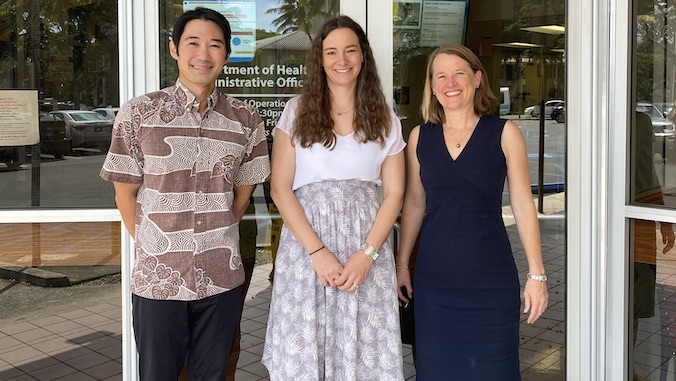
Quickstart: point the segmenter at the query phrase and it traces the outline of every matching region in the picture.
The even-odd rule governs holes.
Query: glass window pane
[[[676,271],[673,265],[673,257],[676,251],[673,247],[674,241],[673,228],[671,224],[642,220],[630,220],[630,248],[633,260],[633,264],[631,312],[633,317],[629,324],[632,340],[630,348],[631,367],[635,380],[649,379],[672,380],[676,379],[672,364],[674,335],[672,327],[676,318],[676,305],[674,301],[676,294]]]
[[[8,90],[17,89],[37,89],[40,142],[36,145],[22,146],[0,145],[0,208],[49,207],[91,207],[114,206],[112,186],[99,178],[98,173],[110,142],[112,120],[95,117],[94,109],[111,110],[119,105],[117,1],[60,2],[56,1],[14,1],[11,7],[7,1],[0,25],[0,88]]]
[[[479,58],[486,71],[492,91],[500,101],[493,113],[514,122],[520,127],[526,141],[534,200],[542,213],[563,215],[565,211],[565,156],[566,138],[565,107],[565,1],[540,1],[536,7],[532,1],[501,1],[497,0],[443,1],[392,1],[393,25],[393,74],[395,110],[402,122],[405,138],[415,126],[423,123],[420,108],[423,96],[427,58],[438,46],[449,43],[460,43],[471,49]],[[563,233],[563,220],[557,221],[541,221],[543,246],[553,248],[544,252],[544,264],[550,276],[550,306],[541,320],[532,325],[521,324],[521,371],[523,380],[564,379],[565,364],[564,327],[565,292],[563,246],[555,244]],[[517,266],[524,277],[527,268],[517,235],[511,237]],[[516,231],[509,210],[509,190],[506,186],[503,193],[503,215],[510,234]]]
[[[632,47],[634,51],[632,63],[633,71],[632,81],[634,90],[630,100],[636,111],[630,115],[631,127],[629,131],[630,151],[630,203],[672,208],[676,207],[676,200],[673,196],[676,185],[676,175],[674,141],[676,135],[674,102],[676,98],[674,82],[676,74],[676,52],[673,47],[674,30],[676,11],[674,4],[647,0],[634,0],[635,39]]]
[[[629,143],[628,180],[630,204],[660,208],[676,209],[676,157],[674,148],[675,128],[676,54],[674,47],[674,27],[676,23],[676,4],[670,1],[633,0],[634,37],[631,56],[633,93],[629,94],[629,103],[633,109],[629,112],[630,124],[627,133]],[[632,339],[629,348],[629,373],[636,379],[674,380],[672,325],[676,319],[673,302],[675,291],[673,257],[674,232],[672,224],[642,220],[630,220],[630,256],[633,273],[630,277],[631,288],[629,334]]]

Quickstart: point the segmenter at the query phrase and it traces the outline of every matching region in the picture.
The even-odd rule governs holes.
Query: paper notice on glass
[[[16,146],[33,145],[39,143],[39,118],[38,95],[37,90],[0,90],[0,146]]]
[[[256,0],[184,0],[183,5],[183,11],[191,10],[200,7],[210,8],[224,15],[229,22],[231,29],[231,54],[228,60],[230,63],[237,62],[249,62],[253,61],[256,50]]]
[[[463,37],[466,18],[466,0],[460,1],[427,1],[423,3],[422,20],[420,34],[420,46],[437,46],[450,43],[463,43]]]

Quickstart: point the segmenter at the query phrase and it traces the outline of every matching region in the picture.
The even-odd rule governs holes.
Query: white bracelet
[[[360,248],[361,252],[362,251],[374,262],[379,257],[379,253],[377,251],[373,246],[366,242],[363,242]]]
[[[527,276],[528,279],[532,279],[541,282],[547,282],[547,278],[548,279],[546,274],[539,275],[535,275],[528,273]]]

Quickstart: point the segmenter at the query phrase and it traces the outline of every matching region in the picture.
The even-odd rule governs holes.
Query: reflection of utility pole
[[[39,90],[40,86],[40,41],[41,37],[40,24],[40,0],[31,0],[30,23],[30,29],[32,72],[32,79],[31,87],[38,90],[38,98],[40,98]],[[31,206],[40,206],[40,142],[39,142],[33,146],[31,152]],[[37,127],[39,132],[39,125]]]
[[[540,48],[541,55],[540,76],[540,88],[541,100],[540,107],[539,130],[538,166],[538,210],[540,213],[544,213],[543,199],[544,193],[544,151],[545,147],[544,143],[545,135],[545,87],[546,89],[545,80],[545,63],[544,46]]]
[[[668,5],[666,1],[660,3],[662,7],[664,21],[663,30],[664,30],[663,37],[663,101],[666,106],[667,100],[667,64],[668,42]]]
[[[38,90],[38,98],[40,98],[39,92],[40,80],[40,62],[39,58],[41,33],[40,30],[40,0],[31,0],[30,20],[30,30],[32,70],[31,82],[31,87]],[[40,206],[40,142],[32,146],[31,159],[31,206]],[[32,223],[32,266],[38,266],[42,264],[41,259],[41,232],[39,223]],[[39,132],[39,125],[37,127]]]

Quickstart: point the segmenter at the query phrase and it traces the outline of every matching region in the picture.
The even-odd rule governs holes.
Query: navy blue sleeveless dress
[[[414,284],[416,348],[416,373],[418,381],[505,381],[520,380],[519,353],[520,288],[517,271],[508,237],[501,215],[502,195],[507,171],[505,158],[500,143],[505,120],[485,115],[480,120],[464,149],[454,161],[446,148],[442,126],[428,123],[420,127],[417,155],[420,165],[420,174],[426,195],[426,214],[422,225]]]

